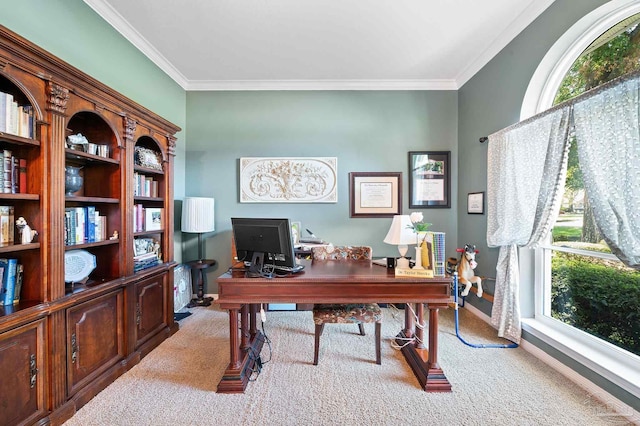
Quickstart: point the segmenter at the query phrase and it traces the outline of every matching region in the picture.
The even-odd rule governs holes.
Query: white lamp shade
[[[182,207],[182,217],[181,228],[182,232],[195,233],[200,233],[211,232],[215,230],[214,206],[215,202],[213,198],[195,197],[188,197],[184,199]]]
[[[416,237],[413,231],[412,223],[409,215],[395,215],[389,230],[384,240],[384,243],[395,245],[407,245],[416,243]]]

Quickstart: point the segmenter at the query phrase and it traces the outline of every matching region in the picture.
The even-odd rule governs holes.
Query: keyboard
[[[294,274],[300,272],[304,269],[304,265],[299,264],[294,267],[280,266],[275,266],[269,265],[269,267],[272,267],[275,273],[276,272],[289,273]]]

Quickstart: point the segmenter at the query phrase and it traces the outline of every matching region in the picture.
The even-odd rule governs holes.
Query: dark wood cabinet
[[[135,284],[135,318],[136,326],[135,343],[136,349],[140,349],[142,345],[161,330],[167,327],[166,318],[166,312],[157,307],[162,306],[167,307],[167,292],[166,275],[162,274],[140,281]]]
[[[76,305],[67,309],[66,318],[67,328],[66,339],[67,355],[66,359],[67,383],[67,396],[71,397],[80,389],[90,383],[103,372],[121,360],[125,357],[124,332],[124,316],[123,291],[119,290]]]
[[[12,371],[0,381],[0,424],[60,424],[179,328],[173,319],[173,202],[173,164],[178,127],[0,25],[0,153],[2,170],[0,174],[0,258],[15,259],[22,269],[22,287],[15,303],[0,307],[0,372]],[[30,242],[23,243],[13,221],[22,216],[38,235]],[[89,273],[76,273],[78,257],[93,265]],[[153,211],[153,223],[141,228],[134,221]],[[141,246],[154,256],[141,256]],[[13,212],[13,218],[7,221],[4,210]]]
[[[6,332],[0,335],[0,368],[3,377],[0,383],[0,425],[28,424],[46,415],[45,399],[46,395],[45,377],[46,371],[44,340],[45,319],[41,319]]]

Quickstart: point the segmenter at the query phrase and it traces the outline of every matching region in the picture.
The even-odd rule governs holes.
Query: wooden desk
[[[355,302],[408,303],[414,304],[419,324],[424,322],[424,303],[429,310],[428,350],[418,343],[413,343],[403,347],[402,352],[423,389],[428,392],[451,392],[451,386],[437,360],[438,340],[438,313],[440,308],[448,308],[448,304],[453,301],[451,294],[451,279],[443,277],[427,279],[413,278],[396,278],[393,271],[366,261],[308,261],[302,273],[282,278],[267,279],[261,278],[245,278],[244,272],[226,273],[218,278],[219,298],[216,302],[220,307],[229,311],[230,353],[230,362],[217,388],[219,393],[243,393],[246,387],[257,356],[261,351],[265,338],[257,326],[256,317],[260,303],[351,303]],[[423,329],[417,327],[410,310],[405,307],[405,325],[397,336],[399,345],[405,344],[404,338],[414,337],[423,342]]]

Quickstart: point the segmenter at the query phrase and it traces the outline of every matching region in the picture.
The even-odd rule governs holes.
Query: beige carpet
[[[383,327],[383,366],[376,366],[372,324],[364,337],[357,335],[357,326],[332,325],[325,327],[318,366],[313,366],[313,324],[309,312],[268,312],[264,330],[272,342],[271,360],[269,348],[265,345],[262,355],[267,362],[257,380],[249,384],[245,394],[230,395],[216,394],[216,387],[228,363],[228,324],[226,313],[212,307],[191,309],[194,314],[180,321],[180,330],[81,409],[65,426],[108,425],[331,425],[392,425],[414,423],[424,425],[598,425],[625,424],[624,418],[615,416],[586,392],[521,349],[478,349],[465,346],[455,335],[452,309],[441,311],[441,324],[439,361],[453,387],[452,393],[423,393],[401,354],[388,344],[401,327],[401,321],[386,309]],[[479,319],[461,309],[460,330],[465,340],[475,343],[503,342],[494,337],[495,331]]]

